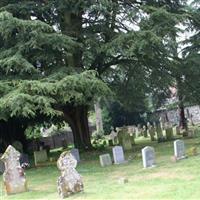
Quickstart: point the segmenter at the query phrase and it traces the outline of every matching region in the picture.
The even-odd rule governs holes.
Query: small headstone
[[[103,167],[107,166],[112,165],[112,163],[111,159],[110,154],[104,154],[99,156],[101,166]]]
[[[142,151],[143,167],[145,168],[154,167],[155,165],[155,152],[153,147],[148,146],[144,148],[143,147]]]
[[[70,150],[70,152],[74,157],[77,161],[78,162],[80,162],[80,159],[79,150],[75,148],[74,148]]]
[[[122,177],[118,179],[118,183],[120,184],[124,184],[128,183],[128,179],[124,177]]]
[[[9,145],[4,154],[2,155],[1,160],[4,162],[5,166],[5,170],[3,176],[3,180],[7,194],[14,194],[23,192],[27,191],[27,184],[24,171],[22,167],[20,166],[19,157],[20,159],[20,154],[15,148],[10,145]]]
[[[57,166],[60,171],[61,171],[61,175],[58,179],[58,192],[60,197],[63,198],[68,197],[69,195],[83,191],[83,184],[81,176],[78,173],[75,168],[76,168],[77,164],[77,160],[74,157],[70,152],[64,151],[60,156],[57,162]]]
[[[114,146],[112,150],[113,154],[114,162],[116,164],[120,164],[127,163],[127,162],[124,157],[124,154],[122,146],[115,146],[115,148]]]
[[[3,174],[5,170],[5,166],[3,161],[1,159],[0,162],[0,174]],[[3,154],[0,154],[0,158],[1,158]]]
[[[48,161],[47,151],[46,150],[42,150],[40,151],[36,151],[34,152],[34,156],[35,166],[37,166],[41,163],[45,163],[44,162]]]
[[[178,160],[185,158],[185,150],[184,141],[182,140],[177,140],[175,141],[174,142],[174,155],[177,159]]]

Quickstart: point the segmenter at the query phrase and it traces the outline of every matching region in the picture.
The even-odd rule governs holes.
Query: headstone
[[[132,150],[132,139],[129,133],[128,132],[128,128],[126,127],[124,127],[120,129],[118,133],[118,136],[119,144],[122,145],[124,150]]]
[[[42,150],[40,151],[36,151],[34,152],[34,156],[35,166],[37,166],[41,163],[45,163],[44,162],[48,161],[47,151],[46,150]]]
[[[101,166],[103,167],[107,166],[112,165],[112,163],[111,159],[110,154],[104,154],[99,156]]]
[[[23,192],[27,191],[27,184],[24,171],[22,167],[20,166],[19,157],[20,159],[20,154],[15,148],[10,145],[9,145],[4,154],[2,155],[1,160],[4,162],[5,166],[5,170],[3,176],[3,180],[7,194],[14,194]]]
[[[77,164],[77,161],[71,153],[67,151],[64,151],[60,156],[57,162],[57,166],[60,171],[61,171],[61,175],[58,179],[58,192],[60,197],[63,198],[68,197],[69,195],[83,191],[83,184],[81,176],[78,173],[75,168],[76,168]]]
[[[166,139],[169,141],[173,139],[173,130],[170,126],[170,128],[166,128]]]
[[[174,155],[177,159],[178,160],[185,158],[185,150],[184,141],[182,140],[177,140],[175,141],[174,142]]]
[[[74,148],[70,150],[70,152],[74,157],[77,161],[78,162],[80,162],[80,159],[79,150],[75,148]]]
[[[23,152],[23,146],[21,142],[19,141],[14,141],[12,144],[12,145],[15,149],[21,153]]]
[[[155,165],[155,152],[153,147],[147,146],[146,147],[142,149],[142,153],[143,165],[144,168],[154,167]]]
[[[120,164],[127,163],[127,162],[124,157],[124,154],[122,146],[115,146],[115,148],[114,146],[112,150],[113,154],[114,162],[116,164]]]
[[[3,161],[1,159],[0,162],[0,174],[3,174],[5,170],[5,166]],[[3,154],[0,154],[0,158],[1,158]]]

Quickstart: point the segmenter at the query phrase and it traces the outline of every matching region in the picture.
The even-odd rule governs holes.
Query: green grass
[[[126,158],[130,160],[128,164],[120,165],[113,165],[109,167],[102,168],[99,164],[98,156],[101,152],[84,153],[80,154],[83,160],[79,165],[77,169],[79,173],[83,176],[84,186],[84,192],[72,196],[68,198],[70,200],[75,199],[79,200],[110,199],[181,199],[200,199],[200,192],[199,188],[200,184],[200,155],[191,157],[174,163],[170,160],[173,153],[173,142],[159,143],[153,143],[148,140],[139,140],[133,152],[126,152]],[[58,195],[56,182],[59,175],[59,172],[55,166],[45,167],[37,169],[33,168],[26,171],[26,175],[28,182],[29,192],[8,196],[4,195],[2,186],[0,186],[1,193],[0,200],[29,200],[27,199],[54,200],[59,199]],[[157,167],[150,169],[143,169],[142,164],[141,154],[140,149],[146,145],[155,146]],[[192,146],[196,146],[200,152],[199,145],[200,147],[200,138],[193,139],[185,139],[186,149],[188,149]],[[120,177],[124,177],[128,178],[129,182],[125,184],[121,184],[117,181]],[[111,148],[106,151],[111,152]],[[2,183],[2,176],[0,176],[1,181]]]

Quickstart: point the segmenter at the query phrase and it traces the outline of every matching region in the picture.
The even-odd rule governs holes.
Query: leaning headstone
[[[48,161],[47,151],[46,150],[42,150],[40,151],[36,151],[34,152],[34,156],[35,166],[39,166],[40,164],[45,162]]]
[[[104,154],[99,156],[101,166],[103,167],[107,166],[112,165],[112,163],[111,159],[110,154]]]
[[[79,150],[75,148],[71,149],[70,153],[72,154],[77,161],[78,162],[80,162],[80,159]]]
[[[5,170],[5,166],[3,161],[1,159],[0,162],[0,174],[3,174]],[[0,158],[1,158],[3,154],[0,154]]]
[[[178,161],[179,160],[185,158],[185,148],[184,141],[182,140],[177,140],[175,141],[174,142],[174,155]]]
[[[142,153],[143,167],[145,168],[154,167],[155,165],[155,152],[153,147],[147,146],[146,147],[142,149]]]
[[[20,159],[20,154],[15,148],[10,145],[9,145],[5,152],[2,156],[1,159],[5,164],[5,170],[3,176],[3,180],[7,194],[14,194],[23,192],[27,191],[27,184],[24,171],[22,167],[20,166],[19,157]]]
[[[81,176],[78,173],[75,168],[76,168],[77,164],[77,161],[71,153],[67,151],[64,151],[60,156],[57,162],[57,166],[60,171],[61,171],[61,175],[58,179],[58,192],[60,197],[63,198],[68,197],[69,195],[83,191],[83,184]]]
[[[115,148],[114,146],[112,150],[113,154],[114,162],[116,164],[120,164],[127,163],[127,162],[124,157],[124,154],[122,146],[115,146]]]

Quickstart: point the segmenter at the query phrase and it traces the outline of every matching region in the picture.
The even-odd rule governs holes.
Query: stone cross
[[[110,154],[104,154],[99,156],[101,166],[103,167],[107,166],[112,165],[112,163],[111,159]]]
[[[184,141],[182,140],[177,140],[175,141],[174,142],[174,155],[178,161],[179,160],[185,158],[185,150]]]
[[[115,148],[114,146],[112,150],[113,154],[114,162],[116,164],[120,164],[127,163],[127,162],[124,157],[124,154],[122,146],[115,146]]]
[[[145,168],[154,167],[155,165],[155,152],[153,147],[147,146],[146,147],[142,149],[142,153],[143,167]]]
[[[57,166],[60,171],[61,171],[61,175],[58,179],[58,192],[60,197],[63,198],[68,197],[69,195],[83,191],[83,184],[81,176],[78,173],[75,168],[76,168],[77,164],[77,161],[71,153],[67,151],[64,151],[60,156],[57,162]]]
[[[3,180],[7,194],[14,194],[23,192],[27,191],[27,184],[24,171],[22,167],[21,168],[19,160],[20,158],[20,154],[13,146],[9,145],[4,154],[2,155],[1,160],[4,162],[5,166],[5,170],[3,176]]]
[[[79,150],[75,148],[71,149],[70,153],[72,154],[77,161],[78,162],[80,162],[80,159]]]

